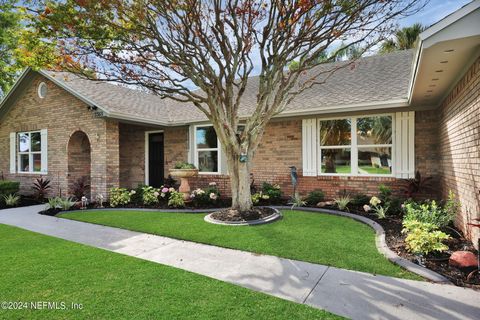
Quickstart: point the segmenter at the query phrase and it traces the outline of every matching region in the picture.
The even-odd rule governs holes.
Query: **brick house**
[[[298,167],[300,192],[305,193],[313,189],[322,189],[331,198],[343,190],[352,193],[375,194],[380,183],[399,189],[399,180],[413,177],[416,171],[435,179],[437,187],[430,196],[441,198],[452,189],[462,202],[462,213],[457,222],[461,228],[480,213],[480,2],[474,1],[435,24],[421,34],[417,49],[358,59],[354,68],[341,68],[324,84],[313,88],[300,96],[269,124],[253,163],[253,174],[256,182],[266,181],[280,184],[287,194],[291,193],[289,165]],[[200,175],[193,182],[193,186],[204,186],[215,180],[225,196],[229,193],[229,181],[223,151],[205,116],[191,105],[166,100],[150,94],[103,82],[88,81],[67,73],[26,70],[0,105],[0,169],[2,178],[20,181],[22,192],[29,192],[34,178],[45,177],[52,181],[52,193],[70,194],[74,181],[85,176],[91,186],[90,196],[101,194],[108,196],[109,188],[118,186],[132,188],[140,184],[159,186],[177,161],[193,162],[200,170]],[[255,102],[256,78],[252,77],[241,110],[241,117],[246,118]]]

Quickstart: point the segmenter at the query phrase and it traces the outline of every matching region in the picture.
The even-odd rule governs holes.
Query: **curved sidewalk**
[[[171,266],[242,286],[268,294],[325,310],[354,319],[477,319],[480,315],[480,292],[445,284],[438,284],[379,276],[293,260],[229,249],[98,225],[46,216],[37,214],[42,205],[4,210],[0,210],[0,223],[14,226],[40,233]]]

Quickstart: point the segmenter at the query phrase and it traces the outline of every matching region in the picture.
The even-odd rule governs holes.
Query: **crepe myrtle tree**
[[[110,0],[67,0],[48,4],[38,16],[37,27],[45,38],[55,42],[63,58],[61,67],[84,77],[136,86],[164,97],[187,103],[203,112],[213,125],[226,156],[232,194],[232,207],[242,213],[252,209],[250,190],[250,173],[252,161],[270,119],[284,110],[296,96],[315,85],[322,85],[335,70],[352,65],[353,61],[326,65],[325,62],[336,61],[335,48],[344,40],[350,44],[341,46],[342,50],[360,43],[365,50],[384,39],[390,30],[394,30],[395,19],[415,13],[425,5],[425,1],[385,0],[298,0],[294,1],[258,0],[142,0],[132,1]],[[250,84],[255,90],[255,101],[248,115],[239,113],[246,89]],[[244,130],[238,130],[241,119]],[[252,73],[259,74],[254,78],[249,78]],[[294,61],[296,67],[288,68]]]

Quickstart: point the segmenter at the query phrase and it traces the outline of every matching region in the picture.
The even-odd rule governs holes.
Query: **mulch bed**
[[[240,212],[240,211],[233,209],[227,209],[215,212],[210,215],[214,219],[227,222],[241,222],[262,219],[266,218],[276,213],[274,209],[267,207],[257,207],[252,210]]]
[[[403,228],[401,216],[393,216],[382,219],[378,219],[376,215],[367,213],[361,208],[350,210],[350,213],[361,215],[373,220],[381,225],[385,231],[386,241],[390,249],[400,256],[417,264],[423,264],[423,266],[436,272],[444,276],[457,286],[467,287],[480,290],[480,275],[478,274],[467,282],[467,276],[471,270],[465,272],[448,264],[448,259],[451,253],[455,251],[470,251],[478,254],[471,242],[465,239],[460,231],[454,228],[443,230],[452,237],[444,243],[449,247],[449,251],[437,255],[433,254],[428,255],[423,261],[419,261],[418,257],[408,252],[406,248],[405,241],[406,235],[401,233]],[[339,210],[338,208],[326,206],[325,209]]]

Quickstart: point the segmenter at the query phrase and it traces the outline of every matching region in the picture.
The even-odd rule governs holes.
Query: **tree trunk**
[[[241,212],[245,212],[250,210],[254,207],[251,199],[250,188],[250,162],[252,159],[248,158],[247,162],[239,162],[240,155],[239,155],[229,149],[226,153],[227,157],[227,162],[228,172],[230,177],[232,197],[232,208],[240,211]]]

